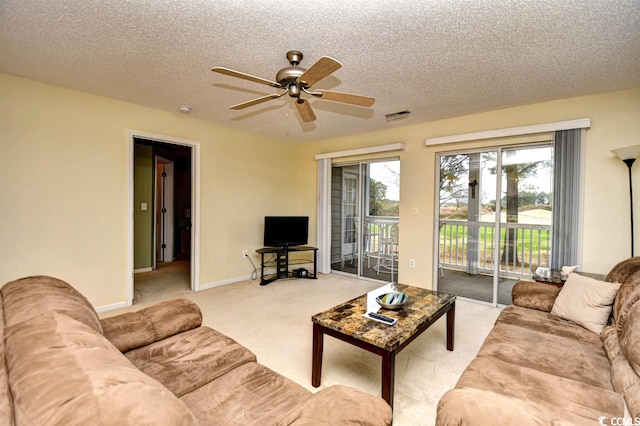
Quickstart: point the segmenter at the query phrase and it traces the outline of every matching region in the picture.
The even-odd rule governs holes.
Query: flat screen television
[[[269,247],[277,247],[298,246],[307,244],[308,240],[308,232],[309,216],[266,216],[264,226],[264,246]]]

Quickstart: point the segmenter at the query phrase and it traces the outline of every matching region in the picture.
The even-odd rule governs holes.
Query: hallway
[[[156,270],[140,273],[134,275],[134,305],[145,303],[147,301],[164,299],[172,297],[176,297],[185,292],[190,292],[190,262],[188,259],[171,262],[158,262]]]

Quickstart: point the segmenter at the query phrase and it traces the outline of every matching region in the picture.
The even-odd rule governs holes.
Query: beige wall
[[[425,147],[425,138],[591,117],[591,127],[586,133],[586,144],[584,212],[583,270],[605,274],[617,262],[630,255],[629,201],[626,166],[610,152],[613,148],[640,144],[640,89],[561,100],[467,116],[331,140],[300,146],[301,206],[311,212],[315,212],[316,204],[317,169],[314,158],[315,154],[400,142],[405,142],[406,150],[389,154],[401,157],[401,179],[400,236],[402,260],[399,271],[399,281],[431,288],[432,278],[435,170],[435,153],[489,145],[496,142],[457,143],[432,147]],[[636,166],[634,183],[640,194],[640,166]],[[640,253],[640,224],[635,229],[637,247],[636,253]],[[416,268],[408,268],[408,258],[416,259]],[[636,196],[635,209],[640,212],[640,196]],[[408,214],[411,208],[418,208],[418,216]]]
[[[424,138],[589,117],[593,125],[586,133],[584,241],[583,270],[604,273],[630,253],[627,169],[609,150],[640,143],[640,89],[536,104],[360,135],[298,145],[241,132],[174,113],[165,112],[0,74],[0,270],[0,284],[26,275],[51,274],[75,284],[97,307],[126,301],[127,183],[127,129],[198,141],[201,146],[201,256],[200,285],[206,285],[250,275],[251,265],[241,256],[243,248],[252,252],[262,245],[263,216],[295,213],[310,216],[310,244],[315,242],[317,202],[317,168],[314,154],[399,142],[406,143],[406,150],[388,154],[401,158],[401,239],[403,259],[416,258],[416,268],[409,268],[406,261],[400,265],[400,281],[431,288],[432,276],[435,164],[436,152],[464,149],[475,144],[457,144],[426,148]],[[640,194],[640,170],[633,177]],[[407,214],[412,207],[419,208],[417,217]],[[640,224],[636,228],[636,241],[640,241]],[[636,201],[636,211],[640,211],[640,201]]]
[[[0,74],[0,253],[0,283],[29,275],[44,274],[56,276],[73,284],[97,307],[125,302],[126,297],[127,183],[128,129],[197,141],[201,144],[201,257],[200,284],[205,285],[250,275],[252,265],[242,257],[242,249],[254,250],[262,245],[263,215],[291,213],[299,206],[297,175],[297,147],[291,143],[273,140],[200,121],[177,113],[165,112]]]

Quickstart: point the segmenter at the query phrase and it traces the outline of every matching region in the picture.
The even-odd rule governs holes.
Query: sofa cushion
[[[153,326],[150,319],[138,312],[129,312],[113,317],[100,319],[104,336],[122,352],[124,352],[144,346],[148,345],[154,342],[155,334]]]
[[[579,416],[593,419],[594,423],[597,418],[602,415],[609,417],[621,417],[624,412],[624,404],[622,396],[614,391],[594,386],[575,380],[568,379],[529,368],[486,357],[479,357],[472,361],[459,380],[456,387],[481,389],[538,403],[542,406],[552,405]]]
[[[139,425],[145,424],[162,425],[197,425],[196,421],[186,406],[161,384],[139,371],[103,336],[90,327],[63,314],[53,312],[14,324],[6,329],[7,350],[7,365],[11,390],[13,398],[16,424],[33,425]]]
[[[445,393],[438,403],[437,410],[436,426],[459,426],[466,425],[485,426],[506,425],[529,426],[573,426],[577,425],[592,426],[596,424],[592,418],[586,418],[569,413],[556,405],[542,404],[525,400],[521,398],[498,394],[493,392],[480,389],[466,388],[455,388]]]
[[[6,326],[8,327],[20,322],[25,321],[44,314],[59,312],[77,320],[101,333],[102,329],[97,313],[86,298],[69,284],[56,278],[45,276],[34,276],[21,279],[5,284],[1,290],[3,296]]]
[[[279,417],[289,412],[302,402],[311,396],[311,392],[294,382],[257,363],[251,362],[240,366],[216,380],[196,389],[180,398],[190,409],[199,422],[204,425],[273,425]]]
[[[356,425],[360,426],[375,425],[392,425],[392,412],[390,406],[382,399],[355,389],[344,386],[334,385],[320,391],[299,404],[291,411],[277,420],[274,424],[279,426],[290,425],[323,425],[327,426],[342,425]]]
[[[208,327],[200,327],[175,335],[149,345],[125,353],[126,357],[139,369],[160,382],[179,397],[216,379],[243,364],[256,361],[255,355],[250,351],[232,339]]]
[[[504,308],[500,314],[496,322],[521,327],[538,332],[597,345],[601,345],[600,336],[582,327],[579,327],[570,322],[551,315],[547,312],[510,305]]]
[[[610,366],[607,356],[601,344],[593,344],[544,333],[517,326],[501,323],[497,323],[486,339],[478,354],[479,357],[491,357],[510,363],[537,370],[545,373],[578,381],[605,389],[612,390]]]
[[[551,314],[578,324],[595,333],[601,333],[609,318],[614,300],[620,284],[600,281],[574,273],[569,275],[554,303]]]

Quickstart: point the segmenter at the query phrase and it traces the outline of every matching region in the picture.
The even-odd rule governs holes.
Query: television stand
[[[261,280],[260,285],[266,285],[278,279],[293,278],[302,278],[317,279],[316,270],[316,264],[318,248],[309,246],[287,246],[285,247],[267,247],[256,250],[261,256]],[[293,270],[289,270],[290,267],[298,265],[309,264],[310,262],[313,266],[313,272],[306,271],[306,274],[302,275],[295,271],[300,268],[294,268]],[[301,259],[299,258],[289,259],[289,253],[306,252],[313,251],[313,259]],[[275,255],[275,260],[271,259],[265,261],[265,254],[271,254]],[[265,273],[265,269],[275,267],[275,273]]]

